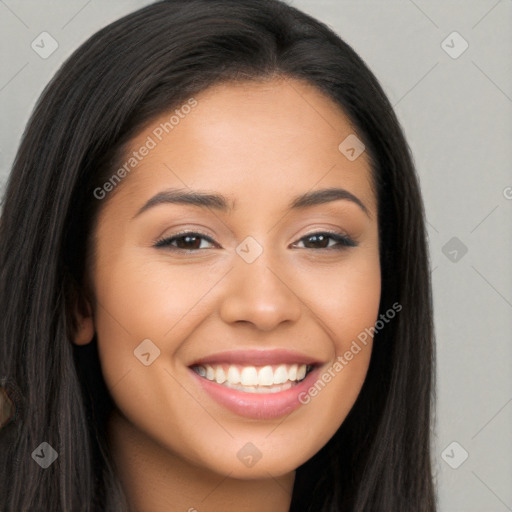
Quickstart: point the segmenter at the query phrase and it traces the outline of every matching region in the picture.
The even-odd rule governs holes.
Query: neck
[[[263,510],[270,512],[289,512],[295,475],[295,471],[279,477],[271,477],[267,479],[241,480],[200,467],[180,457],[158,444],[138,429],[115,409],[108,420],[108,437],[117,473],[130,507],[130,512],[204,512],[221,510],[225,512],[259,512]]]

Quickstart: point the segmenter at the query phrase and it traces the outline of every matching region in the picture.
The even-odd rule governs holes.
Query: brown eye
[[[206,247],[200,247],[203,240],[205,240],[210,243],[215,244],[215,243],[209,236],[194,232],[186,232],[161,239],[156,242],[154,246],[157,247],[166,247],[172,250],[194,251],[203,249]]]
[[[357,244],[349,237],[339,233],[320,232],[318,233],[314,233],[302,238],[300,241],[305,241],[306,249],[316,249],[339,250],[348,247],[355,247]],[[329,245],[332,239],[336,242],[334,245]]]

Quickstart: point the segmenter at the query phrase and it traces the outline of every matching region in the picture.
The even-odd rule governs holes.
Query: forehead
[[[289,204],[289,198],[317,188],[342,186],[357,194],[372,210],[375,206],[370,165],[365,151],[355,159],[347,158],[344,141],[354,139],[355,131],[350,121],[337,104],[312,85],[296,80],[281,78],[258,82],[229,83],[213,86],[152,120],[128,144],[123,164],[137,155],[136,164],[123,180],[119,195],[125,199],[125,205],[133,209],[136,205],[128,206],[127,201],[139,204],[142,197],[148,198],[166,188],[198,189],[221,192],[226,196],[233,211],[243,204],[257,207],[258,203]]]

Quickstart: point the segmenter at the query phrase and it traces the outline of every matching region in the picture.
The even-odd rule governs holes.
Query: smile
[[[231,364],[213,364],[195,365],[191,369],[206,380],[213,381],[228,388],[248,393],[275,393],[287,390],[300,383],[313,368],[311,365],[294,363],[288,364],[257,366],[251,365],[246,366]]]

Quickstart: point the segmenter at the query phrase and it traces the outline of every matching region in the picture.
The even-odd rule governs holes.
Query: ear
[[[89,293],[73,279],[71,279],[69,289],[68,304],[72,307],[68,308],[69,322],[72,331],[69,334],[69,338],[75,345],[85,345],[91,342],[94,336],[95,331],[93,310]]]
[[[91,306],[88,300],[82,297],[80,297],[75,303],[74,318],[75,320],[74,324],[75,326],[72,341],[77,345],[85,345],[91,342],[95,333],[94,324],[94,320]]]

